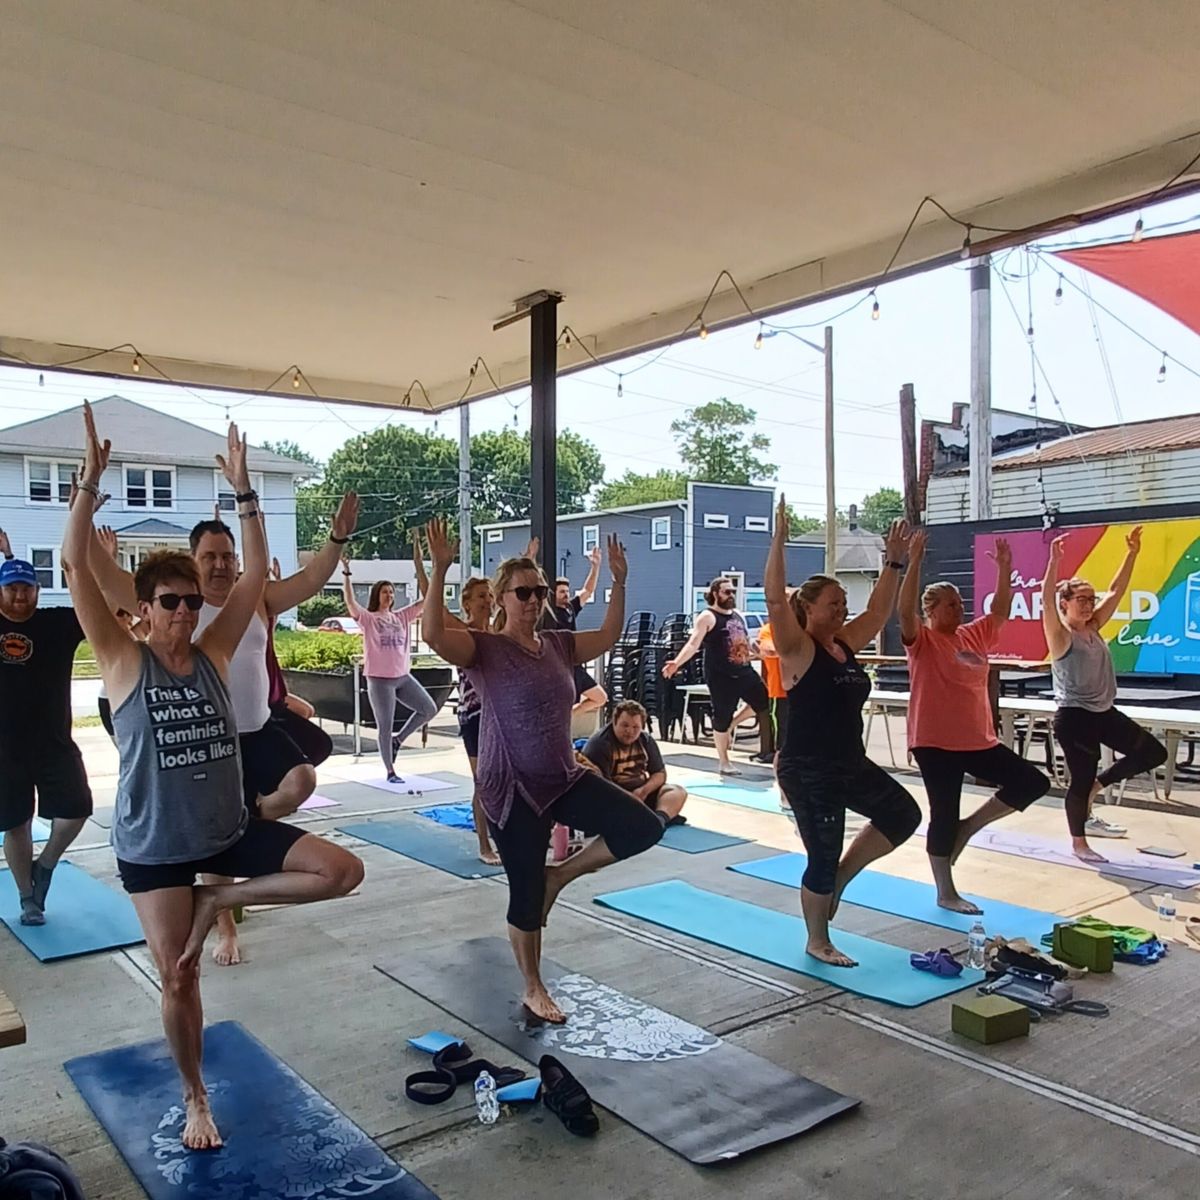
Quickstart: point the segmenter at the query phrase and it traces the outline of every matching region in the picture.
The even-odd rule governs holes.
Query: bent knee
[[[365,876],[365,866],[361,859],[347,851],[342,851],[327,873],[330,877],[337,895],[347,895],[361,885]]]
[[[198,990],[200,973],[198,963],[180,968],[175,959],[158,963],[163,993],[165,997],[176,1000],[190,999]]]
[[[1149,738],[1146,748],[1145,757],[1151,769],[1159,767],[1166,763],[1168,756],[1168,752],[1165,746],[1155,738]]]
[[[301,763],[290,769],[281,781],[276,794],[295,801],[297,807],[311,796],[315,790],[317,782],[316,769],[309,763]]]
[[[894,814],[889,814],[885,823],[876,819],[872,822],[896,848],[914,835],[921,824],[921,810],[914,800],[909,796],[907,804],[898,805]]]

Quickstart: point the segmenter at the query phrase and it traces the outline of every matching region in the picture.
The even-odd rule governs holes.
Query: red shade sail
[[[1178,234],[1081,249],[1057,252],[1058,257],[1112,282],[1143,298],[1200,334],[1200,230]]]

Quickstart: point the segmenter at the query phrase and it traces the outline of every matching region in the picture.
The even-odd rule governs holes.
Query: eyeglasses
[[[532,587],[528,586],[519,586],[507,590],[515,594],[520,602],[526,603],[535,596],[539,602],[545,601],[549,591],[548,585],[537,585]]]
[[[1077,594],[1067,598],[1082,604],[1094,606],[1097,602],[1097,597],[1094,595],[1087,595]]]
[[[187,609],[191,612],[197,612],[202,608],[204,601],[202,594],[198,593],[180,594],[168,592],[157,595],[152,599],[160,603],[161,607],[166,611],[173,612],[178,608],[181,602],[186,604]]]

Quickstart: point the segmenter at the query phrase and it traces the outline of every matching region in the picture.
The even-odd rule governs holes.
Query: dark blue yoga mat
[[[966,934],[977,919],[982,921],[989,934],[1001,934],[1007,939],[1024,938],[1036,946],[1044,934],[1052,932],[1054,925],[1071,919],[964,892],[964,896],[985,910],[981,918],[940,908],[936,902],[936,890],[933,885],[873,871],[862,871],[846,888],[842,898],[849,903]],[[798,889],[808,861],[802,853],[785,853],[765,859],[729,865],[728,870]]]
[[[834,928],[831,935],[835,946],[860,963],[854,968],[834,967],[805,954],[806,928],[801,918],[700,889],[676,880],[596,896],[596,903],[689,936],[788,969],[854,993],[903,1007],[912,1007],[983,983],[985,973],[968,969],[949,980],[916,970],[910,964],[910,951]]]
[[[475,838],[458,831],[442,829],[424,820],[398,819],[393,821],[375,821],[339,826],[338,831],[386,848],[402,855],[465,879],[485,878],[503,873],[503,867],[485,865],[478,857],[478,845]]]
[[[748,839],[723,834],[689,825],[676,825],[667,827],[659,844],[667,848],[688,853],[702,853],[747,843]]]
[[[193,1152],[182,1147],[183,1112],[180,1079],[165,1042],[158,1040],[96,1053],[66,1062],[65,1069],[151,1200],[272,1200],[289,1197],[317,1200],[369,1196],[376,1200],[435,1200],[434,1194],[386,1154],[357,1126],[236,1022],[223,1022],[206,1028],[204,1039],[204,1071],[215,1121],[226,1143],[219,1151]]]
[[[16,937],[43,963],[142,943],[144,937],[131,901],[124,893],[99,881],[68,862],[62,861],[55,870],[46,906],[46,924],[42,926],[24,926],[19,923],[20,905],[17,890],[8,871],[0,872],[0,918]]]

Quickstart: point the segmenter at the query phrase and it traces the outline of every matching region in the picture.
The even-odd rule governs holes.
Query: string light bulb
[[[1054,303],[1057,305],[1061,305],[1063,301],[1063,289],[1062,285],[1063,277],[1061,272],[1058,277],[1058,281],[1054,295]]]
[[[1157,382],[1160,384],[1164,383],[1166,378],[1167,368],[1166,364],[1167,360],[1166,352],[1163,352],[1162,361],[1157,376]]]
[[[44,374],[39,372],[38,381],[38,387],[44,387],[45,385]]]
[[[873,291],[871,295],[875,296],[871,312],[871,319],[877,322],[880,318],[880,305],[877,297]]]
[[[761,323],[753,345],[755,350],[761,350],[763,345],[764,338],[762,325]]]
[[[141,365],[140,355],[135,351],[132,362],[132,369],[133,373],[140,373]]]
[[[623,398],[623,376],[619,375],[616,393],[618,398]]]
[[[710,334],[707,326],[703,320],[701,320],[698,335],[701,340],[706,340]]]
[[[1026,335],[1027,342],[1031,345],[1034,343],[1035,337],[1035,332],[1032,322],[1027,326]]]
[[[565,332],[565,338],[564,343],[565,347],[569,348],[572,342],[570,330],[568,328]]]
[[[1136,243],[1142,240],[1144,229],[1144,223],[1143,219],[1140,215],[1136,221],[1131,240]]]
[[[291,382],[293,389],[298,390],[301,386],[301,376],[298,368],[294,370]]]
[[[966,260],[972,257],[971,234],[971,227],[969,224],[966,228],[966,234],[963,240],[960,252],[960,258]]]

